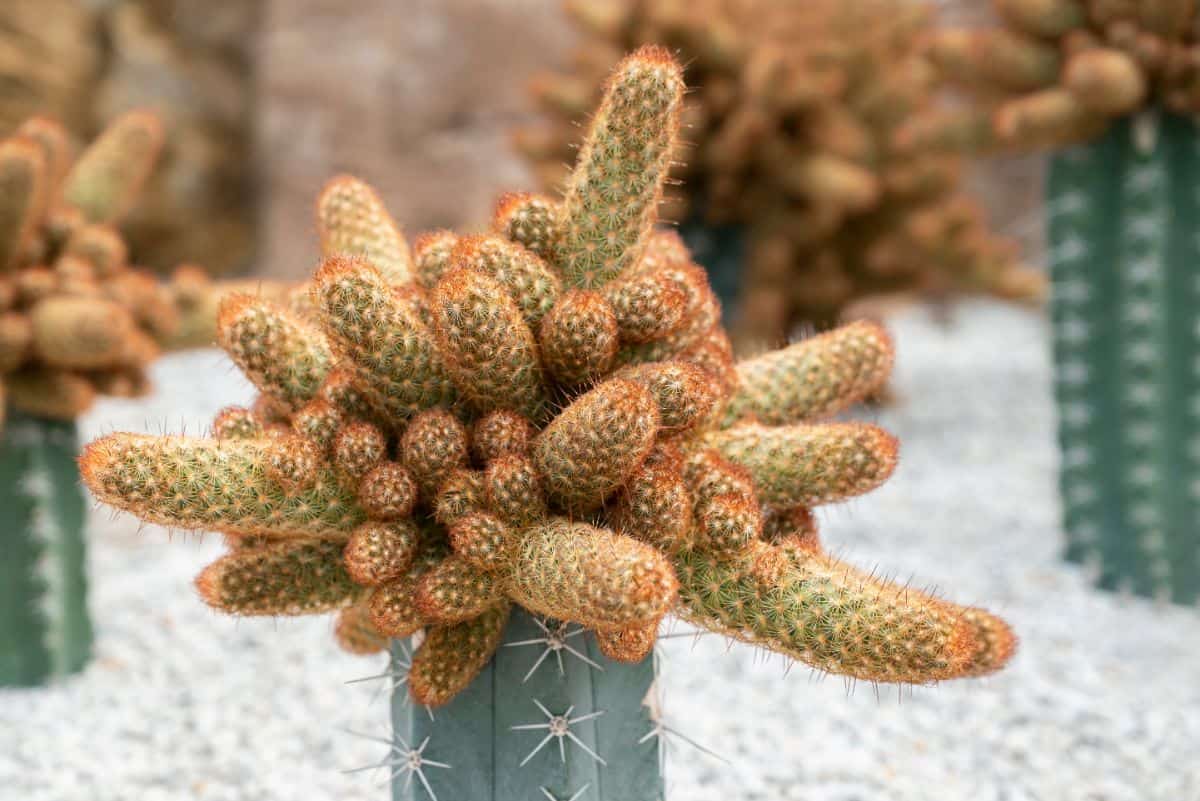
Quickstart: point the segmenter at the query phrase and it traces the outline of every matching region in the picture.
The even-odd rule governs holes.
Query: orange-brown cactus
[[[408,683],[418,701],[442,705],[467,685],[490,658],[514,603],[541,616],[588,626],[611,659],[637,662],[652,650],[659,621],[670,612],[828,669],[882,680],[921,682],[985,672],[1002,664],[1006,625],[991,615],[909,593],[836,562],[819,547],[808,506],[851,497],[879,485],[896,465],[896,442],[877,427],[820,420],[882,385],[891,366],[891,343],[879,327],[865,323],[735,366],[706,275],[674,234],[655,230],[650,214],[667,172],[662,154],[674,137],[682,73],[663,50],[635,52],[616,71],[573,184],[573,206],[530,196],[506,196],[490,235],[460,238],[445,231],[417,240],[411,279],[384,272],[343,244],[381,230],[389,253],[406,252],[391,237],[397,228],[369,203],[346,236],[330,229],[307,317],[272,315],[264,301],[233,300],[221,337],[268,401],[220,414],[212,440],[115,434],[91,444],[82,458],[85,479],[100,499],[155,522],[223,531],[236,546],[200,578],[204,599],[232,614],[290,614],[339,609],[338,640],[355,651],[424,629]],[[607,246],[590,254],[587,243],[598,236]]]
[[[113,226],[133,205],[162,147],[162,124],[148,111],[133,111],[119,118],[74,160],[68,137],[59,125],[42,117],[28,120],[6,139],[0,139],[0,398],[0,423],[5,404],[36,417],[72,420],[87,409],[99,394],[132,395],[146,391],[144,369],[159,353],[159,343],[171,339],[179,324],[179,313],[171,297],[152,277],[129,266],[127,247]]]

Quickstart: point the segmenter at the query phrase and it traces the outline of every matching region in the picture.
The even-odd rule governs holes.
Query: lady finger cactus
[[[885,479],[896,462],[895,440],[875,427],[820,421],[883,383],[891,366],[891,343],[879,328],[864,323],[735,367],[713,292],[677,237],[653,228],[683,87],[680,69],[664,51],[648,47],[628,57],[614,73],[565,202],[506,195],[490,235],[461,238],[445,231],[417,239],[412,280],[380,270],[367,249],[327,252],[313,280],[311,317],[298,320],[234,299],[221,338],[269,402],[221,414],[218,439],[114,434],[91,444],[81,458],[86,481],[101,500],[172,527],[220,529],[235,545],[199,582],[205,599],[235,614],[284,614],[338,610],[337,639],[355,652],[424,630],[407,682],[415,701],[444,708],[433,722],[395,702],[406,760],[432,768],[396,798],[497,799],[572,794],[591,781],[601,798],[640,801],[662,795],[656,757],[636,741],[650,726],[641,703],[653,678],[651,653],[659,621],[670,612],[831,671],[884,681],[926,682],[998,669],[1013,644],[1006,625],[993,617],[862,576],[822,552],[807,507],[864,493]],[[353,232],[399,230],[373,205],[343,219]],[[506,734],[544,730],[575,735],[560,753]]]

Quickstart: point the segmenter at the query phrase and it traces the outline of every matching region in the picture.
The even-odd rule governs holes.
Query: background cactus
[[[1047,190],[1060,439],[1062,447],[1061,481],[1067,558],[1096,566],[1102,586],[1194,604],[1200,589],[1200,536],[1196,535],[1198,471],[1194,409],[1200,396],[1195,363],[1196,162],[1200,141],[1189,118],[1200,106],[1196,4],[1189,2],[1104,3],[1078,0],[996,2],[1003,26],[940,33],[931,49],[942,68],[979,91],[979,99],[909,135],[913,142],[954,139],[967,148],[1054,149]]]
[[[0,583],[0,686],[33,685],[78,671],[87,662],[93,635],[88,614],[83,535],[84,503],[74,459],[78,446],[73,423],[41,420],[16,414],[0,435],[0,539],[4,546],[3,579]]]
[[[254,78],[251,59],[261,6],[225,0],[107,0],[95,3],[72,0],[8,0],[0,10],[0,80],[6,88],[0,99],[0,132],[9,132],[32,114],[52,116],[82,140],[98,135],[109,121],[132,109],[153,108],[169,131],[158,166],[144,188],[145,201],[122,219],[121,231],[139,263],[165,275],[182,259],[193,259],[222,274],[247,267],[254,246],[255,174],[251,167]]]
[[[724,288],[737,290],[739,262],[745,263],[733,322],[736,342],[756,347],[785,340],[798,324],[829,326],[848,303],[866,295],[905,290],[985,289],[1008,297],[1039,297],[1042,279],[1019,265],[1012,245],[987,233],[979,206],[960,189],[960,163],[952,151],[901,151],[892,138],[908,121],[921,119],[935,109],[935,80],[919,46],[921,34],[930,29],[931,11],[924,5],[896,0],[843,0],[782,4],[762,0],[683,3],[674,0],[570,1],[566,6],[585,34],[569,73],[545,76],[534,84],[534,93],[547,114],[546,122],[518,131],[517,145],[532,161],[544,186],[557,186],[574,157],[579,128],[600,89],[603,76],[624,51],[648,42],[675,48],[695,89],[685,110],[686,138],[673,173],[683,184],[669,191],[666,217],[680,222],[688,242]]]
[[[1167,114],[1148,147],[1138,146],[1135,119],[1116,123],[1098,142],[1077,146],[1054,159],[1049,181],[1050,240],[1053,251],[1055,347],[1060,436],[1063,458],[1061,479],[1068,558],[1097,565],[1100,585],[1194,604],[1200,594],[1200,538],[1197,534],[1199,464],[1196,451],[1197,337],[1194,322],[1197,299],[1196,172],[1200,143],[1191,120]]]
[[[76,449],[74,420],[100,395],[134,396],[146,390],[145,368],[158,351],[157,340],[174,334],[177,309],[152,277],[129,266],[125,243],[111,226],[131,206],[161,146],[161,127],[153,115],[137,111],[119,119],[74,161],[64,129],[47,119],[31,118],[0,145],[0,514],[6,573],[0,617],[0,683],[34,683],[81,668],[91,644],[84,585],[83,499],[71,458]],[[13,420],[5,427],[5,411],[13,410]]]
[[[965,105],[913,122],[901,137],[910,145],[938,149],[951,145],[971,149],[1022,149],[1057,146],[1095,140],[1110,124],[1150,105],[1185,115],[1200,109],[1200,47],[1195,34],[1196,7],[1190,0],[1155,0],[1139,3],[1092,0],[994,0],[993,4],[1002,24],[968,29],[945,29],[932,35],[928,50],[932,63],[945,78],[974,93],[987,102]]]
[[[871,680],[921,683],[997,670],[1011,655],[1014,638],[999,618],[872,578],[821,553],[808,507],[860,495],[884,481],[896,464],[896,442],[874,425],[819,422],[879,387],[891,369],[892,345],[880,327],[863,322],[736,365],[706,276],[676,235],[654,229],[655,211],[673,149],[683,88],[682,71],[665,50],[648,46],[623,60],[613,72],[563,200],[524,195],[502,197],[490,234],[461,237],[445,231],[419,237],[412,250],[370,187],[348,176],[332,180],[316,203],[323,257],[304,301],[285,307],[244,295],[224,299],[219,320],[220,343],[262,394],[252,409],[226,409],[207,438],[113,434],[89,445],[80,460],[84,479],[99,499],[163,525],[223,531],[231,549],[196,579],[203,600],[229,614],[339,613],[336,636],[353,653],[383,650],[388,640],[423,633],[404,679],[414,701],[440,710],[432,723],[401,719],[389,762],[401,775],[437,761],[409,784],[418,798],[457,798],[464,787],[575,793],[600,760],[609,762],[593,789],[602,798],[651,799],[662,789],[652,748],[639,749],[632,733],[648,730],[644,701],[658,624],[671,611],[701,625],[833,671]],[[590,631],[575,648],[633,668],[547,674],[542,712],[501,647],[529,639],[529,612],[555,632],[561,624]],[[554,737],[576,717],[588,732],[558,753],[519,760],[507,737],[525,731]],[[590,682],[593,704],[565,711]],[[533,717],[510,724],[520,697]]]

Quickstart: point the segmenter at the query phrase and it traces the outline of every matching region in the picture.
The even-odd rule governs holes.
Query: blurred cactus
[[[78,445],[73,422],[43,420],[15,414],[0,435],[0,541],[4,554],[0,592],[0,686],[32,686],[79,671],[88,660],[92,639],[90,619],[88,615],[83,533],[85,507],[74,459]]]
[[[911,149],[927,150],[954,146],[965,149],[1017,150],[1059,146],[1095,140],[1113,123],[1142,109],[1159,108],[1187,116],[1200,110],[1200,43],[1196,36],[1197,8],[1193,0],[1148,0],[1142,3],[1106,0],[992,0],[1002,24],[975,28],[942,30],[931,36],[928,51],[935,67],[947,79],[977,93],[980,102],[914,122],[900,137]]]
[[[97,133],[108,121],[135,108],[150,108],[159,114],[170,133],[157,170],[144,187],[145,201],[122,219],[122,231],[137,262],[164,273],[184,258],[197,260],[220,274],[246,267],[252,255],[254,215],[254,175],[251,166],[252,126],[252,48],[261,4],[227,0],[108,0],[91,3],[74,0],[7,0],[0,7],[0,132],[8,132],[33,113],[55,117],[73,134],[85,139]]]
[[[1196,231],[1200,141],[1190,118],[1200,109],[1200,9],[1190,0],[1107,2],[1093,0],[995,0],[1000,25],[940,32],[929,49],[943,71],[977,92],[970,103],[905,134],[914,148],[947,137],[975,150],[1052,150],[1046,200],[1051,267],[1064,522],[1067,558],[1096,568],[1101,586],[1192,604],[1200,597],[1200,537],[1196,532],[1200,479],[1200,443],[1195,426],[1200,387],[1196,380]]]
[[[83,498],[71,460],[76,448],[74,420],[100,395],[135,396],[147,390],[145,369],[159,351],[158,341],[175,335],[177,310],[153,277],[128,265],[126,245],[113,226],[132,205],[162,145],[162,130],[156,116],[139,110],[119,118],[75,160],[64,128],[44,118],[31,118],[0,144],[0,517],[7,575],[0,599],[0,683],[34,683],[81,668],[91,644],[84,592]],[[5,431],[5,411],[15,412]]]
[[[922,683],[998,670],[1015,646],[1007,626],[995,617],[882,581],[822,553],[808,507],[861,495],[887,479],[898,458],[894,438],[870,424],[819,422],[881,386],[892,364],[892,344],[880,327],[863,322],[736,365],[720,319],[720,304],[679,238],[653,226],[674,143],[683,89],[682,70],[662,48],[646,47],[616,66],[562,200],[517,194],[501,198],[491,234],[461,237],[442,231],[408,243],[369,187],[350,177],[334,178],[316,203],[324,260],[311,282],[309,305],[233,295],[222,302],[218,335],[222,345],[262,394],[253,408],[222,411],[209,438],[114,434],[91,443],[80,460],[85,481],[101,500],[154,523],[224,532],[232,548],[196,579],[204,601],[235,616],[339,612],[338,642],[357,654],[424,631],[405,681],[415,702],[446,708],[393,749],[398,773],[417,772],[428,758],[454,767],[407,776],[416,798],[500,798],[577,792],[567,782],[590,774],[592,760],[613,758],[597,796],[628,801],[660,797],[657,762],[636,748],[635,731],[648,729],[642,703],[652,670],[646,665],[660,620],[672,611],[703,626],[839,673],[875,681]],[[507,658],[496,662],[485,685],[475,681],[501,644],[529,639],[527,613],[591,631],[577,640],[579,652],[643,668],[607,675],[568,673],[540,711]],[[592,754],[560,739],[560,759],[520,760],[506,738],[518,705],[529,717],[519,730],[562,735],[581,714]],[[451,703],[466,691],[480,702]]]
[[[132,207],[161,149],[163,133],[158,117],[142,110],[121,116],[75,159],[65,130],[45,118],[30,118],[11,137],[0,141],[0,384],[11,408],[39,418],[72,420],[88,409],[97,395],[135,396],[146,390],[145,368],[159,351],[158,341],[174,335],[179,317],[170,297],[151,276],[129,265],[127,246],[113,226]]]
[[[543,76],[533,87],[548,120],[517,132],[516,146],[532,161],[544,186],[559,185],[573,159],[579,128],[599,92],[604,74],[624,51],[648,42],[675,48],[695,89],[684,112],[686,138],[672,174],[683,182],[669,191],[665,217],[683,223],[689,244],[714,256],[732,248],[730,225],[745,228],[742,284],[733,325],[737,344],[756,347],[786,339],[798,324],[831,325],[846,305],[863,296],[908,289],[935,292],[978,288],[1008,297],[1039,298],[1042,278],[1017,263],[1013,246],[987,233],[979,206],[960,190],[959,159],[945,148],[914,153],[896,148],[892,138],[901,127],[934,111],[935,81],[918,45],[931,20],[928,7],[900,0],[828,0],[782,4],[764,0],[619,0],[570,0],[566,6],[585,36],[569,74]],[[723,269],[713,276],[726,283]]]
[[[1195,225],[1200,205],[1195,186],[1200,173],[1200,141],[1192,120],[1169,114],[1157,122],[1157,134],[1139,146],[1137,128],[1148,120],[1117,121],[1099,141],[1075,147],[1053,158],[1048,191],[1059,428],[1062,451],[1061,482],[1068,558],[1097,568],[1100,586],[1192,604],[1200,598],[1200,537],[1195,530],[1200,508],[1199,348],[1194,316],[1200,300],[1197,272],[1200,256]]]

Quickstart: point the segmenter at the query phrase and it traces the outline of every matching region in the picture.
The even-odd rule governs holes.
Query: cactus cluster
[[[351,652],[379,652],[389,639],[425,632],[406,682],[414,698],[428,705],[444,705],[467,687],[493,656],[513,606],[593,630],[607,659],[638,663],[652,650],[660,620],[669,613],[831,671],[870,680],[920,683],[990,672],[1007,661],[1015,641],[1001,619],[860,572],[822,551],[810,507],[864,494],[884,481],[897,463],[896,441],[875,425],[822,421],[879,386],[890,370],[893,346],[880,327],[862,322],[735,365],[715,295],[677,235],[655,228],[656,210],[675,145],[684,86],[682,70],[665,49],[645,46],[616,66],[562,199],[515,193],[499,200],[491,230],[474,236],[437,231],[408,242],[368,184],[346,176],[329,182],[316,204],[323,258],[304,295],[286,306],[250,295],[229,295],[220,304],[220,344],[262,393],[252,407],[221,411],[206,438],[115,433],[89,444],[79,460],[85,481],[100,500],[164,526],[221,531],[230,548],[195,581],[205,602],[234,616],[339,613],[335,636]]]
[[[913,148],[1017,149],[1063,145],[1097,139],[1115,120],[1152,106],[1187,116],[1200,111],[1200,42],[1197,38],[1197,5],[1191,0],[992,0],[1002,24],[976,28],[943,30],[931,37],[930,58],[946,78],[977,91],[985,102],[920,121],[902,137]]]
[[[547,119],[517,132],[516,145],[534,164],[544,185],[559,184],[575,154],[579,123],[591,109],[605,73],[626,49],[655,42],[676,50],[694,90],[684,111],[686,139],[673,174],[683,185],[668,193],[667,218],[719,226],[735,224],[744,230],[745,262],[738,307],[730,323],[738,345],[781,341],[799,324],[831,325],[849,303],[864,296],[902,290],[982,289],[1013,297],[1040,297],[1041,280],[1019,264],[1012,245],[988,233],[980,206],[961,190],[959,158],[952,152],[900,150],[892,138],[910,120],[923,118],[935,109],[935,78],[918,45],[931,21],[930,8],[902,0],[823,0],[783,4],[765,0],[620,0],[572,0],[566,6],[585,36],[569,73],[538,77],[532,90]]]
[[[69,139],[62,127],[46,118],[31,118],[0,143],[0,399],[0,403],[35,417],[71,420],[87,409],[98,395],[135,396],[146,389],[145,366],[159,353],[158,341],[170,336],[177,325],[178,311],[153,276],[130,266],[126,244],[113,226],[131,208],[162,144],[163,132],[156,116],[137,110],[117,119],[75,159]]]

